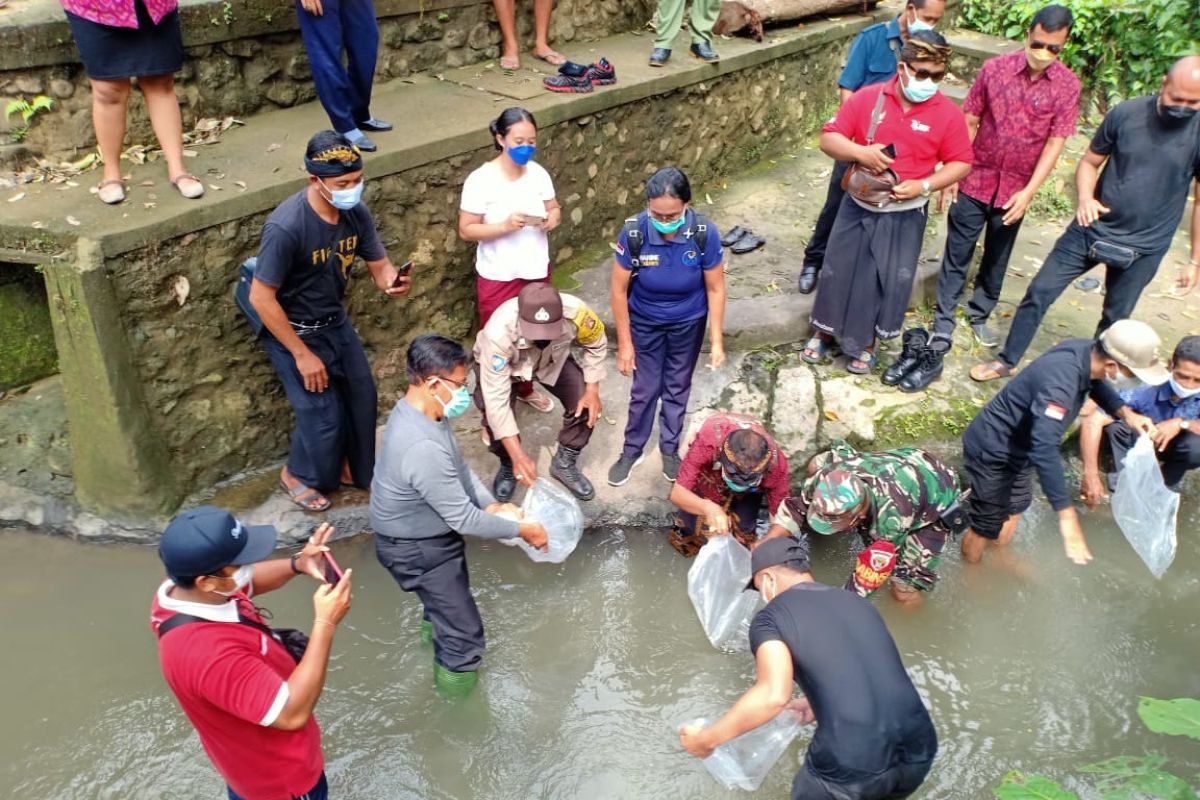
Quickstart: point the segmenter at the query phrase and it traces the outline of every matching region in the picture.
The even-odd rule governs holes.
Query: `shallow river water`
[[[658,532],[632,529],[591,531],[565,565],[535,564],[514,548],[472,541],[468,557],[490,644],[479,689],[465,701],[444,701],[432,688],[431,651],[418,643],[419,608],[376,562],[369,535],[334,544],[339,562],[355,568],[354,605],[337,638],[326,690],[318,708],[333,797],[446,800],[785,798],[809,734],[802,736],[755,794],[725,790],[679,748],[672,730],[680,721],[718,713],[752,681],[752,660],[714,651],[703,635],[686,594],[686,568]],[[1200,696],[1200,557],[1193,506],[1180,515],[1181,552],[1163,580],[1156,583],[1114,527],[1106,509],[1084,518],[1095,561],[1084,569],[1067,562],[1045,506],[1035,506],[1007,556],[968,570],[953,554],[943,563],[943,581],[929,601],[914,612],[899,608],[886,595],[875,599],[934,718],[942,748],[920,798],[985,798],[1011,767],[1048,774],[1091,796],[1072,776],[1077,766],[1113,755],[1163,751],[1179,775],[1200,771],[1200,753],[1194,742],[1149,734],[1135,716],[1136,697]],[[0,659],[0,796],[26,800],[220,798],[224,789],[161,678],[147,621],[150,596],[161,578],[153,548],[87,545],[25,533],[0,533],[6,567],[0,585],[3,649]],[[311,584],[298,580],[263,600],[279,624],[309,627]],[[850,568],[851,542],[826,539],[813,547],[816,578],[840,584]]]

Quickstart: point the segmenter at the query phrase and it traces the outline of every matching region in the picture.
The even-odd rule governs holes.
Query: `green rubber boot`
[[[475,671],[456,672],[448,669],[435,662],[434,667],[435,684],[438,691],[444,695],[451,697],[462,697],[468,695],[476,685],[478,677]]]
[[[433,640],[433,629],[431,621],[423,619],[420,624],[420,641],[422,645],[431,645]]]

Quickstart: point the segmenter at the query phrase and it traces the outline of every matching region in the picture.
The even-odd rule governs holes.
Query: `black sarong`
[[[843,350],[853,358],[874,345],[875,338],[892,339],[901,333],[905,311],[908,305],[927,218],[927,206],[896,212],[870,212],[847,196],[842,201],[826,252],[811,318],[812,327],[839,339]]]

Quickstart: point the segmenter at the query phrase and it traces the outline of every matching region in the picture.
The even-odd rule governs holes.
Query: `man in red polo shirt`
[[[770,515],[774,515],[783,501],[790,495],[788,459],[759,421],[747,415],[717,411],[704,421],[690,443],[669,498],[679,508],[668,541],[682,556],[693,557],[712,534],[732,534],[747,548],[756,540],[756,521],[765,497]]]
[[[334,530],[327,524],[320,526],[300,553],[290,558],[262,561],[275,548],[276,532],[272,526],[247,526],[219,507],[205,506],[179,514],[165,529],[158,550],[169,577],[158,589],[151,608],[151,628],[158,634],[160,662],[164,677],[199,735],[203,747],[228,785],[229,800],[326,800],[328,795],[319,730],[313,711],[324,684],[334,629],[350,608],[350,570],[334,586],[323,582],[321,566],[324,544]],[[272,633],[251,599],[280,587],[302,572],[322,581],[314,597],[315,614],[311,637],[299,663]]]
[[[944,190],[939,204],[952,203],[947,220],[947,243],[938,283],[936,312],[931,336],[923,343],[919,334],[910,342],[909,360],[902,358],[894,373],[913,389],[925,388],[940,373],[942,360],[951,345],[956,313],[979,235],[984,234],[984,251],[966,314],[975,338],[984,347],[996,347],[1000,341],[986,323],[999,298],[1010,256],[1026,211],[1035,193],[1052,171],[1068,137],[1075,132],[1081,81],[1058,58],[1073,26],[1072,12],[1063,5],[1049,5],[1038,11],[1031,24],[1024,49],[986,61],[972,85],[963,106],[975,153],[974,169],[964,180]]]

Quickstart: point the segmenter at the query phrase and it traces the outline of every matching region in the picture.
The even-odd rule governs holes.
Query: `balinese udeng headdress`
[[[950,46],[932,44],[912,36],[910,36],[905,42],[901,51],[901,60],[907,63],[918,61],[928,61],[944,65],[948,63],[953,50]]]
[[[336,177],[363,169],[361,152],[356,145],[347,143],[325,149],[305,158],[305,166],[308,173],[318,177]]]

